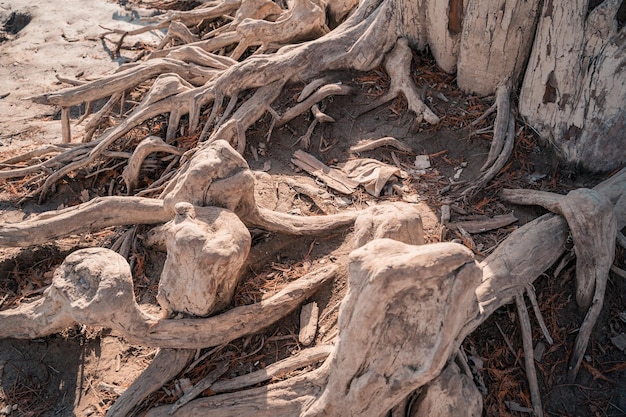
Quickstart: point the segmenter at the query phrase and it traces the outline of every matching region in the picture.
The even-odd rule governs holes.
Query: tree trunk
[[[626,159],[626,151],[624,130],[626,126],[626,31],[618,24],[617,13],[621,0],[607,0],[588,13],[588,0],[577,0],[569,2],[559,2],[547,1],[543,7],[530,59],[520,93],[520,112],[541,135],[549,140],[560,150],[567,161],[592,170],[610,170],[623,164]]]
[[[510,79],[515,88],[521,80],[519,111],[533,128],[560,151],[565,161],[595,171],[607,171],[623,165],[626,158],[626,141],[623,133],[626,126],[626,32],[618,15],[619,7],[625,8],[621,0],[606,0],[589,12],[589,0],[579,0],[563,3],[545,1],[539,14],[541,2],[537,0],[508,2],[503,0],[479,1],[450,0],[446,2],[430,0],[411,2],[400,0],[387,0],[397,15],[397,34],[407,38],[414,48],[429,48],[440,67],[447,72],[457,72],[457,83],[461,89],[481,95],[492,95],[500,83]]]

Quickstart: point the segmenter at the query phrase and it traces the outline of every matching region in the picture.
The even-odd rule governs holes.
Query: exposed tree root
[[[573,383],[579,370],[590,335],[602,308],[608,274],[613,261],[617,228],[623,226],[626,220],[616,215],[623,210],[623,201],[617,200],[617,211],[610,202],[624,197],[602,193],[603,187],[597,187],[599,191],[591,190],[576,190],[564,197],[549,193],[523,190],[505,193],[505,197],[513,202],[525,204],[543,203],[544,207],[564,215],[568,222],[575,245],[575,251],[577,259],[576,274],[577,287],[576,300],[581,309],[589,309],[579,331],[573,351],[570,357],[568,379]],[[623,184],[625,170],[616,176],[618,184]]]
[[[25,303],[14,309],[0,312],[0,338],[38,338],[60,331],[77,323],[110,328],[118,331],[131,343],[147,346],[178,349],[194,349],[217,346],[248,334],[254,333],[273,323],[291,312],[304,300],[335,275],[336,267],[325,267],[308,274],[289,284],[275,295],[256,304],[237,307],[219,315],[207,318],[179,319],[159,319],[142,312],[134,299],[129,265],[121,256],[110,250],[101,248],[78,250],[67,257],[63,265],[56,271],[52,286],[45,291],[43,298],[29,303]],[[89,282],[88,286],[80,283]]]
[[[127,167],[123,171],[122,176],[126,184],[128,193],[131,194],[137,183],[141,166],[146,157],[152,153],[159,152],[165,152],[177,155],[182,155],[183,152],[173,146],[167,144],[159,137],[150,136],[140,142],[135,149],[130,159],[129,159]]]
[[[510,99],[511,87],[509,81],[505,81],[498,86],[496,93],[496,101],[494,105],[497,112],[493,132],[493,138],[487,159],[481,168],[482,174],[467,187],[462,193],[463,196],[470,196],[485,187],[489,181],[496,177],[500,170],[505,166],[513,151],[516,132],[515,131],[515,118],[510,106]]]
[[[41,244],[73,234],[96,230],[112,226],[136,224],[158,224],[169,220],[171,216],[164,208],[163,201],[159,200],[137,197],[116,197],[99,197],[80,205],[42,214],[20,223],[4,223],[0,225],[0,245],[7,247],[14,247]]]
[[[397,203],[325,216],[296,216],[260,208],[254,197],[254,176],[242,155],[246,148],[246,130],[268,112],[273,116],[272,126],[281,126],[308,110],[315,116],[302,140],[307,147],[316,124],[335,121],[318,106],[326,97],[351,93],[351,89],[321,74],[340,69],[369,70],[383,62],[391,80],[390,90],[362,112],[369,111],[402,94],[419,122],[438,123],[439,119],[424,103],[410,76],[411,51],[401,11],[422,5],[378,0],[328,2],[321,0],[291,0],[286,11],[270,0],[217,0],[187,12],[170,12],[156,18],[156,24],[120,34],[117,51],[126,37],[168,26],[167,35],[146,62],[126,65],[116,73],[96,81],[35,97],[35,102],[61,106],[62,145],[0,163],[0,179],[43,173],[49,174],[39,191],[42,202],[59,178],[108,156],[129,159],[123,177],[129,195],[135,191],[142,163],[151,152],[166,152],[181,156],[169,182],[162,176],[160,198],[121,197],[99,198],[78,206],[39,216],[21,223],[0,225],[0,246],[24,246],[107,226],[166,223],[154,229],[146,242],[167,248],[157,299],[162,309],[162,318],[144,313],[134,299],[130,267],[124,257],[108,249],[83,249],[69,255],[55,273],[53,282],[40,299],[0,313],[0,337],[32,338],[45,336],[77,323],[113,328],[132,343],[162,348],[146,371],[115,403],[107,415],[127,415],[147,395],[185,368],[194,349],[217,346],[258,331],[289,314],[348,264],[348,291],[339,311],[337,345],[317,347],[252,374],[226,381],[215,382],[229,367],[224,361],[173,406],[150,409],[148,416],[165,416],[177,411],[184,416],[336,416],[401,414],[412,392],[424,389],[415,405],[418,414],[433,415],[447,412],[440,407],[460,407],[468,415],[479,415],[482,403],[474,385],[451,363],[463,339],[500,306],[515,300],[520,316],[527,370],[534,412],[541,417],[542,410],[532,355],[532,335],[523,293],[527,291],[547,341],[552,341],[539,315],[531,283],[562,255],[570,226],[577,258],[577,303],[588,310],[569,362],[570,382],[576,377],[590,334],[602,307],[615,241],[624,237],[616,231],[626,223],[625,169],[593,190],[576,190],[564,197],[546,193],[504,194],[514,201],[539,203],[567,218],[546,215],[518,229],[478,265],[467,248],[451,243],[424,245],[423,227],[414,207]],[[299,236],[326,235],[353,224],[352,254],[336,264],[311,271],[261,302],[227,310],[252,244],[248,226]],[[514,148],[515,122],[509,99],[514,80],[504,80],[496,90],[494,137],[482,174],[463,195],[482,189],[504,166]],[[125,97],[145,88],[147,80],[152,85],[127,118],[100,134],[93,142],[71,147],[70,107],[110,97],[108,102],[87,124],[83,141],[90,141],[103,120],[119,104],[121,113],[129,104]],[[121,137],[150,118],[169,114],[165,141],[149,136],[131,153],[108,150]],[[282,382],[239,392],[224,393],[267,381],[274,375],[328,358],[320,368]],[[294,106],[279,113],[272,105],[287,84],[308,81]],[[182,132],[181,119],[189,115],[188,134],[199,133],[200,145],[186,153],[168,144]],[[388,138],[353,148],[356,153],[384,144],[401,145]],[[120,253],[127,253],[134,230],[114,245]],[[337,22],[352,10],[352,14],[332,32],[326,25],[326,12]],[[16,169],[13,164],[56,153],[47,160]],[[206,33],[200,32],[215,20],[229,21]],[[194,399],[208,388],[221,395]],[[458,20],[447,29],[461,30]],[[414,35],[410,42],[425,42]]]
[[[134,382],[124,392],[107,411],[106,416],[112,417],[129,415],[133,408],[137,405],[153,392],[159,389],[181,372],[193,357],[196,351],[192,349],[160,349],[155,356],[150,364]]]
[[[498,157],[503,151],[504,146],[509,130],[509,120],[512,116],[510,106],[510,99],[511,87],[509,82],[505,82],[500,85],[496,91],[496,97],[494,105],[496,106],[496,118],[494,124],[494,129],[493,138],[487,159],[481,169],[481,171],[485,171],[496,161]]]
[[[522,336],[524,355],[525,368],[531,396],[531,400],[534,412],[539,417],[543,417],[543,410],[539,388],[534,360],[534,353],[532,337],[532,333],[530,320],[522,292],[522,294],[515,296],[515,301],[517,308]]]
[[[415,113],[417,117],[417,122],[424,120],[431,124],[438,124],[440,120],[424,103],[411,78],[410,66],[412,58],[411,50],[406,39],[402,38],[396,42],[393,50],[387,56],[385,62],[385,68],[391,79],[391,85],[389,91],[363,110],[357,116],[368,112],[395,98],[402,92],[407,101],[409,109]]]

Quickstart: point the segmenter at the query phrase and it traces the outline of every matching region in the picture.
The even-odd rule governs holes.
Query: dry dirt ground
[[[325,112],[338,121],[315,128],[308,152],[329,165],[357,157],[374,159],[399,166],[409,174],[376,199],[362,190],[348,196],[329,191],[322,197],[310,196],[288,183],[290,179],[322,189],[314,179],[294,168],[290,160],[310,122],[304,115],[268,136],[269,119],[260,121],[248,131],[249,148],[244,156],[259,178],[258,201],[267,208],[306,215],[316,215],[361,208],[379,201],[404,199],[421,207],[427,242],[457,239],[472,247],[479,260],[514,229],[543,213],[539,210],[507,205],[498,200],[498,191],[504,187],[533,188],[564,193],[573,188],[593,185],[601,179],[560,165],[550,147],[541,143],[521,119],[514,156],[498,177],[482,192],[469,200],[457,200],[449,180],[458,174],[457,182],[474,179],[489,150],[489,135],[476,134],[469,126],[493,101],[463,94],[456,88],[454,77],[439,72],[427,55],[415,55],[415,79],[435,113],[442,118],[442,124],[435,128],[415,123],[401,98],[355,119],[352,115],[387,89],[388,80],[383,71],[337,74],[357,89],[354,95],[325,100]],[[55,76],[87,80],[112,71],[124,60],[134,58],[144,46],[156,43],[159,34],[146,34],[129,49],[122,49],[121,58],[113,59],[115,44],[99,37],[106,27],[137,27],[137,17],[151,12],[103,0],[33,3],[26,0],[0,1],[0,109],[0,161],[43,144],[60,142],[59,109],[34,104],[23,98],[65,86]],[[156,350],[132,345],[105,329],[78,326],[58,335],[32,341],[0,340],[0,413],[22,416],[103,416],[121,388],[127,387],[149,363]],[[546,416],[626,416],[626,355],[612,343],[610,338],[626,331],[626,282],[617,276],[611,275],[604,309],[592,338],[576,385],[566,384],[566,362],[583,315],[577,311],[573,297],[573,264],[554,277],[553,270],[536,281],[538,300],[555,343],[548,346],[535,328],[536,361]],[[514,408],[531,406],[524,372],[521,338],[515,308],[503,308],[466,340],[462,348],[474,360],[476,382],[484,388],[485,416],[524,415]],[[309,270],[313,265],[330,262],[344,254],[348,231],[320,239],[288,238],[254,230],[250,265],[237,291],[235,305],[253,303]],[[185,382],[195,383],[210,371],[214,363],[228,358],[232,364],[225,378],[262,368],[303,348],[298,342],[298,311],[259,333],[218,348],[148,399],[138,413],[154,405],[175,402]],[[26,249],[0,248],[0,309],[5,309],[38,297],[50,282],[53,271],[68,253],[80,247],[109,246],[127,229],[113,228]],[[86,188],[90,198],[121,190],[120,167],[89,178],[66,179],[42,206],[26,196],[37,184],[37,180],[0,181],[0,221],[18,221],[33,213],[79,203]],[[135,278],[135,293],[140,303],[153,304],[164,254],[147,249],[140,241],[147,228],[139,228],[129,257]],[[512,213],[518,218],[518,223],[487,233],[473,235],[471,241],[439,224],[441,204],[452,204],[452,221]],[[338,304],[345,289],[345,277],[340,277],[313,297],[320,307],[320,324],[316,344],[333,338]],[[348,149],[359,140],[392,136],[409,145],[411,153],[384,147],[357,156]],[[166,121],[158,118],[127,135],[128,143],[146,134],[163,135]],[[273,105],[277,108],[294,100],[302,86],[294,85]],[[432,167],[420,172],[414,167],[416,155],[428,155]],[[164,167],[157,165],[141,179],[143,187],[155,180]],[[624,270],[626,255],[619,248],[615,263]],[[75,109],[73,125],[85,109]],[[80,136],[80,126],[72,126],[74,136]],[[489,126],[489,119],[477,128]]]

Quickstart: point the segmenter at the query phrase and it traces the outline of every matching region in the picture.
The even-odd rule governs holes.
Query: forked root
[[[407,101],[408,108],[416,114],[418,123],[424,120],[433,125],[438,124],[440,120],[426,105],[423,101],[412,80],[410,74],[410,66],[412,58],[412,54],[408,42],[405,38],[400,38],[396,43],[394,48],[387,56],[385,60],[385,68],[391,79],[391,85],[389,91],[360,112],[357,117],[370,111],[382,105],[398,96],[399,94],[403,94]]]
[[[329,32],[325,24],[326,16],[325,10],[313,1],[307,0],[294,0],[290,9],[282,14],[275,22],[263,20],[244,19],[237,25],[236,30],[242,40],[232,53],[231,58],[238,60],[250,46],[260,46],[260,52],[264,52],[271,47],[277,49],[282,46],[306,40],[315,39]]]
[[[475,180],[462,192],[462,196],[470,196],[482,189],[494,178],[506,164],[513,151],[515,138],[515,118],[510,105],[511,84],[509,80],[504,80],[498,87],[496,93],[496,102],[485,114],[489,113],[496,109],[497,112],[493,132],[493,138],[488,156],[480,171],[483,173]]]
[[[136,224],[155,224],[167,222],[175,212],[176,203],[188,203],[200,207],[210,206],[231,210],[248,226],[260,227],[273,232],[297,235],[319,236],[338,231],[344,227],[349,227],[362,212],[356,211],[324,216],[299,216],[276,212],[259,207],[254,199],[254,177],[243,157],[224,141],[216,141],[199,150],[178,173],[163,192],[162,199],[135,197],[99,197],[88,202],[77,206],[43,214],[22,222],[0,224],[0,245],[18,247],[45,243],[54,239],[107,227]]]
[[[579,189],[571,192],[566,196],[560,196],[555,194],[528,190],[504,191],[503,196],[512,202],[525,204],[540,203],[546,208],[564,216],[568,223],[575,246],[576,260],[576,300],[579,307],[587,312],[578,334],[574,348],[570,358],[568,380],[573,383],[577,375],[593,328],[602,309],[608,276],[615,254],[614,248],[617,234],[618,222],[613,206],[608,198],[595,190]],[[622,172],[616,176],[624,176]]]
[[[481,172],[487,170],[498,158],[503,151],[509,130],[509,119],[513,117],[510,108],[510,98],[511,88],[510,81],[507,80],[498,86],[496,93],[495,108],[497,112],[493,131],[493,138],[487,159],[481,168]]]

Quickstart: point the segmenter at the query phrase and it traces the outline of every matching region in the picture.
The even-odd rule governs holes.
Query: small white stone
[[[428,155],[417,155],[415,161],[415,168],[419,170],[431,168],[431,165]]]

